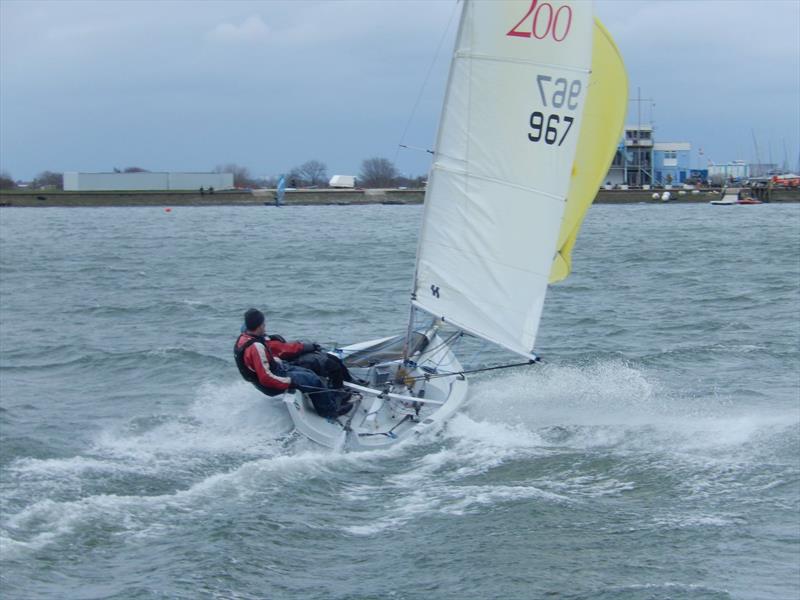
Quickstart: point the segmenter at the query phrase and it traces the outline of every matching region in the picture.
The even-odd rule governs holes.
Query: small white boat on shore
[[[730,206],[738,204],[740,188],[725,188],[722,192],[722,198],[718,200],[713,200],[709,202],[710,205],[725,206]]]

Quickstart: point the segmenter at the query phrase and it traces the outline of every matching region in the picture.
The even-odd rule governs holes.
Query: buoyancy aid
[[[246,350],[255,343],[261,343],[264,347],[270,366],[270,370],[274,373],[281,373],[284,369],[277,364],[270,350],[266,339],[262,336],[254,336],[250,334],[242,334],[250,338],[243,344],[239,346],[239,337],[234,346],[234,356],[237,367],[243,378],[252,384],[263,393],[269,396],[274,396],[281,395],[285,390],[269,388],[261,384],[255,371],[251,370],[245,363],[244,356]]]

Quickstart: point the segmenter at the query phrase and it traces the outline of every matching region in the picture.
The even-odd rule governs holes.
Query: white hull
[[[321,417],[316,413],[308,396],[299,392],[287,393],[280,397],[286,406],[297,431],[320,445],[337,450],[364,450],[390,447],[400,441],[439,427],[462,406],[466,398],[468,385],[463,375],[440,376],[446,373],[459,373],[462,367],[449,348],[438,335],[434,334],[422,353],[412,357],[416,366],[406,369],[411,377],[423,377],[427,374],[437,376],[428,380],[421,378],[410,387],[404,383],[393,383],[402,361],[398,359],[381,362],[370,367],[348,365],[352,374],[369,382],[367,386],[349,385],[362,396],[348,414],[332,419]],[[396,338],[383,338],[345,347],[336,353],[346,360],[356,354],[390,341]]]
[[[708,203],[714,205],[720,205],[725,206],[734,205],[738,203],[739,192],[739,188],[724,188],[722,192],[722,196],[723,196],[721,200],[713,200]]]

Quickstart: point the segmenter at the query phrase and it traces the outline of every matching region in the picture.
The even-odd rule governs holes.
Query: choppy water
[[[229,353],[243,310],[252,305],[268,308],[270,329],[295,337],[342,343],[402,331],[421,207],[178,208],[169,214],[157,209],[0,209],[0,410],[2,501],[0,508],[0,581],[3,598],[259,598],[348,599],[685,598],[790,599],[800,595],[800,206],[715,207],[693,206],[597,206],[591,210],[576,251],[574,275],[549,295],[537,349],[550,361],[542,368],[472,378],[469,404],[440,434],[382,452],[336,455],[287,435],[288,418],[239,378]]]

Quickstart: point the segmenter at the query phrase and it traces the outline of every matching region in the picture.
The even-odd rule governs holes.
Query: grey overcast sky
[[[153,170],[205,171],[228,162],[247,166],[255,176],[276,175],[313,158],[327,164],[329,174],[357,174],[363,159],[381,155],[395,161],[401,173],[426,174],[430,156],[418,150],[397,150],[398,143],[430,148],[435,135],[459,8],[455,0],[269,1],[105,1],[97,2],[0,0],[0,168],[18,179],[29,179],[41,171],[105,171],[134,165]],[[788,163],[795,170],[800,156],[800,0],[760,1],[753,0],[635,1],[597,0],[594,10],[616,39],[626,63],[633,97],[641,88],[643,121],[654,120],[657,141],[689,141],[693,148],[693,166],[736,159],[756,162],[754,133],[762,162]],[[637,122],[637,103],[629,103],[628,123]]]

